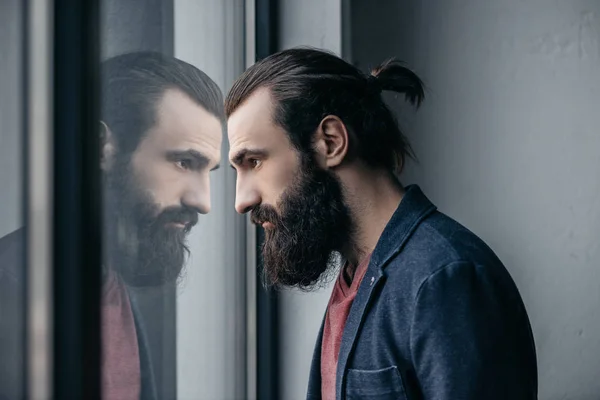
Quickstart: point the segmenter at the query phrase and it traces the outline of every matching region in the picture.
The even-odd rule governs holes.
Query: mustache
[[[160,212],[160,213],[156,218],[153,225],[163,226],[168,223],[174,223],[181,224],[185,226],[184,230],[188,232],[197,224],[198,220],[198,212],[188,207],[183,207],[173,206],[167,208]]]
[[[261,225],[266,222],[269,222],[276,226],[280,223],[280,217],[274,207],[269,205],[260,205],[262,206],[257,206],[251,210],[250,215],[251,222],[257,225]]]

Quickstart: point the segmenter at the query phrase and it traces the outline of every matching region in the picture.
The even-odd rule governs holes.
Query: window
[[[159,398],[197,399],[246,398],[246,242],[245,219],[234,212],[235,174],[230,168],[215,168],[217,164],[226,165],[228,149],[222,123],[222,98],[210,96],[207,86],[216,85],[223,96],[235,78],[244,68],[246,2],[241,0],[224,2],[220,0],[196,1],[149,1],[145,2],[101,0],[101,49],[102,127],[115,141],[113,167],[123,165],[122,161],[138,156],[137,163],[129,163],[132,181],[119,182],[127,170],[111,170],[108,174],[116,172],[104,187],[104,213],[124,221],[128,212],[136,214],[131,223],[151,223],[158,220],[169,225],[180,223],[179,227],[160,227],[150,232],[141,232],[137,227],[129,227],[135,232],[121,240],[113,235],[118,229],[105,220],[105,252],[117,271],[130,268],[131,256],[143,265],[151,265],[152,272],[176,275],[176,271],[160,271],[167,264],[180,266],[182,250],[177,244],[185,236],[190,255],[175,282],[136,282],[135,276],[144,274],[143,270],[131,272],[131,282],[125,281],[126,293],[131,297],[138,335],[143,334],[148,341],[139,347],[142,376],[144,371],[145,352],[153,370],[155,387]],[[123,324],[111,315],[106,315],[103,324],[104,340],[111,336],[111,324]],[[134,211],[155,205],[155,214]],[[203,156],[202,163],[196,163],[188,151]],[[142,254],[127,253],[127,248],[135,245]],[[113,370],[103,372],[103,380],[110,381]],[[160,56],[131,54],[148,51],[157,52]],[[122,62],[106,68],[115,58],[121,56]],[[189,234],[178,232],[190,223]],[[142,190],[138,193],[127,192],[132,186]],[[109,362],[110,353],[105,353],[105,362]],[[152,265],[157,258],[163,265]],[[111,347],[111,343],[103,342],[103,347]],[[133,243],[132,234],[140,243]]]
[[[247,362],[257,337],[249,333],[248,300],[253,292],[254,261],[247,253],[247,243],[255,233],[234,210],[235,176],[231,168],[217,168],[228,163],[221,96],[250,61],[246,31],[255,29],[246,22],[255,5],[249,1],[136,1],[106,0],[82,2],[67,0],[7,1],[0,6],[1,79],[0,204],[0,398],[97,398],[131,397],[149,399],[246,398],[253,386]]]

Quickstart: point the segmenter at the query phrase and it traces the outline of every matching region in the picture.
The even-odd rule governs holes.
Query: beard
[[[187,235],[198,219],[197,212],[187,207],[169,207],[161,210],[150,194],[142,188],[130,167],[129,160],[122,159],[116,162],[113,168],[106,173],[104,193],[105,226],[104,251],[106,264],[120,276],[127,285],[135,287],[152,287],[175,283],[182,273],[189,251],[186,242]],[[184,229],[171,224],[185,224]]]
[[[265,222],[273,223],[274,229],[265,229],[265,238],[262,245],[263,277],[265,286],[282,286],[295,287],[305,291],[319,287],[328,281],[329,273],[335,270],[338,252],[351,245],[353,234],[353,226],[350,212],[344,200],[342,185],[338,178],[331,172],[319,168],[308,156],[304,156],[297,178],[283,194],[278,204],[279,212],[271,205],[259,205],[251,211],[251,218],[254,223],[260,225]]]

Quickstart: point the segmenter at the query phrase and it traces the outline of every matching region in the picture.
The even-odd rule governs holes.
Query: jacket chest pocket
[[[401,376],[396,366],[390,367],[378,370],[367,370],[349,369],[346,377],[345,398],[348,400],[367,399],[372,400],[408,400],[404,388]]]

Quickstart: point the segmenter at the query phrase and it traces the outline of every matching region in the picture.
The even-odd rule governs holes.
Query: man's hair
[[[335,55],[319,49],[300,47],[282,51],[265,58],[247,69],[234,84],[225,101],[225,111],[228,118],[255,90],[264,87],[268,88],[275,102],[273,120],[287,131],[294,146],[304,154],[312,154],[312,138],[319,124],[326,115],[335,115],[343,121],[350,135],[349,157],[358,157],[371,166],[395,173],[401,172],[407,157],[415,158],[410,145],[400,129],[396,119],[382,98],[381,91],[392,91],[403,94],[410,103],[418,107],[424,98],[424,88],[421,79],[398,60],[390,59],[371,71],[369,75]]]
[[[101,66],[101,118],[110,128],[114,135],[120,153],[129,154],[135,150],[146,133],[156,122],[156,106],[167,89],[177,89],[189,96],[196,103],[218,118],[223,124],[225,119],[222,94],[216,83],[199,69],[184,61],[155,52],[144,51],[124,54],[113,57],[103,62]]]

